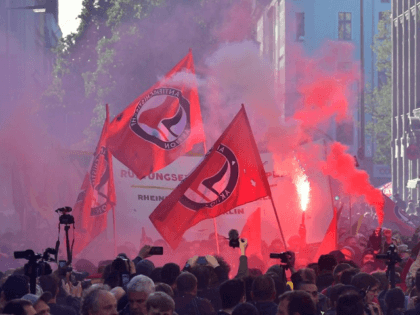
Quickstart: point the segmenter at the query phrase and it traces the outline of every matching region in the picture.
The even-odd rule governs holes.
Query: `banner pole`
[[[216,242],[217,254],[220,255],[220,251],[219,247],[218,236],[217,227],[216,220],[217,219],[213,218],[214,227],[215,235]]]
[[[117,239],[116,232],[116,219],[115,208],[116,207],[112,206],[113,218],[113,226],[114,242],[114,257],[116,257],[118,253],[117,252],[117,242],[116,237]]]
[[[273,207],[273,208],[276,218],[277,222],[281,235],[282,238],[284,243],[285,249],[287,252],[287,244],[284,237],[282,229],[280,223],[276,207],[274,203],[271,194],[270,196],[271,203]]]

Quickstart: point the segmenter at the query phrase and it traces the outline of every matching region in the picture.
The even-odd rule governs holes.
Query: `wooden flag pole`
[[[118,253],[117,252],[117,244],[116,227],[116,219],[115,208],[116,207],[112,206],[113,218],[113,226],[114,242],[114,257],[116,257]]]
[[[215,235],[216,242],[217,254],[220,255],[220,251],[219,247],[218,236],[217,227],[216,220],[217,219],[213,218],[214,227]]]
[[[282,238],[284,243],[285,249],[287,252],[287,244],[284,237],[282,229],[280,223],[278,215],[275,204],[274,203],[271,195],[270,193],[270,197],[269,195],[271,202],[271,203],[273,207],[277,222],[281,235]]]

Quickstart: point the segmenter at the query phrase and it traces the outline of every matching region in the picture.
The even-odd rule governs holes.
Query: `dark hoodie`
[[[252,302],[253,305],[256,306],[257,309],[259,313],[259,315],[276,315],[277,313],[277,305],[273,302]]]

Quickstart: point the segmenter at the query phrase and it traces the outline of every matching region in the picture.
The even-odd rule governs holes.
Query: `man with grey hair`
[[[82,300],[81,315],[118,315],[117,306],[117,302],[113,294],[109,292],[109,287],[105,285],[94,285],[85,292]]]
[[[175,303],[173,299],[167,294],[163,292],[156,292],[151,294],[150,294],[147,300],[146,305],[147,311],[147,315],[173,315],[174,313],[175,307]]]
[[[147,313],[146,302],[150,294],[155,293],[155,286],[153,281],[149,277],[142,275],[138,275],[131,279],[127,286],[128,304],[121,313],[121,315],[146,315]]]

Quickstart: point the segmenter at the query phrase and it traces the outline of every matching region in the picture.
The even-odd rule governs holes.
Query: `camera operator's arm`
[[[152,247],[149,245],[144,245],[140,250],[138,256],[134,259],[133,260],[134,265],[137,265],[137,263],[151,256],[150,254],[149,254]]]
[[[239,258],[239,265],[238,272],[235,278],[242,278],[248,276],[249,272],[248,267],[248,263],[246,253],[246,249],[248,242],[246,239],[239,239],[239,247],[241,252],[241,256]]]

